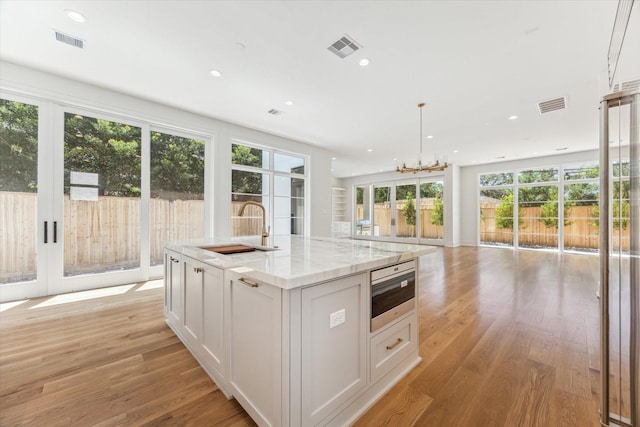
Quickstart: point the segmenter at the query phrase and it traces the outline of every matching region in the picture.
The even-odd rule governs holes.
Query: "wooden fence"
[[[420,204],[420,214],[421,238],[442,239],[444,230],[442,226],[432,224],[431,212],[435,209],[434,204],[434,199],[421,199]],[[374,211],[373,232],[369,229],[366,233],[382,236],[391,236],[391,211],[390,202],[374,204]],[[396,233],[397,237],[416,237],[416,226],[407,224],[406,218],[403,212],[405,201],[396,201]],[[363,205],[358,205],[356,210],[358,219],[363,217]]]
[[[68,275],[134,268],[140,266],[140,198],[101,196],[98,201],[71,200],[65,195],[64,202],[64,223],[60,230],[64,230],[64,235],[58,238],[64,242],[64,272]],[[0,279],[0,283],[35,279],[37,230],[44,226],[36,223],[37,200],[35,193],[0,192]],[[155,198],[150,200],[150,249],[151,265],[161,264],[163,260],[163,241],[203,237],[203,200],[168,200]],[[52,239],[53,223],[49,222],[49,239]]]
[[[64,270],[69,275],[120,269],[134,268],[140,265],[140,198],[102,196],[98,201],[71,201],[68,196],[64,198],[65,210],[64,225]],[[36,223],[36,193],[0,192],[0,283],[31,279],[35,277],[36,265],[36,232],[41,225]],[[203,237],[203,216],[204,202],[200,200],[168,200],[153,197],[150,201],[151,265],[162,264],[163,241]],[[569,210],[568,222],[564,232],[564,247],[585,250],[597,250],[599,243],[598,230],[593,221],[593,206],[576,206]],[[538,247],[557,247],[557,229],[546,227],[540,220],[540,207],[523,208],[523,222],[519,231],[519,245]],[[508,229],[498,229],[495,224],[496,204],[483,204],[480,226],[480,238],[482,243],[513,244],[513,231]],[[261,228],[261,217],[258,208],[249,206],[245,218],[232,220],[231,236],[257,235]],[[420,206],[422,237],[443,238],[443,227],[432,224],[433,199],[423,199]],[[374,206],[375,228],[370,230],[381,236],[390,236],[391,207],[388,202]],[[410,237],[415,235],[415,227],[407,224],[402,210],[403,200],[396,203],[396,232],[398,236]],[[613,243],[616,247],[620,241],[625,252],[629,250],[629,227],[614,232]],[[236,216],[242,202],[232,202],[232,216]],[[362,218],[362,205],[357,207],[357,215]]]

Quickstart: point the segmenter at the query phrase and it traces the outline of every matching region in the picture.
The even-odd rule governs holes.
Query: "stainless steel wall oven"
[[[416,262],[414,260],[376,270],[371,272],[371,321],[370,330],[373,332],[379,329],[410,311],[415,307],[416,287]]]

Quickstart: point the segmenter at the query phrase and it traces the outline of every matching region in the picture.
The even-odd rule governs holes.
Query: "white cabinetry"
[[[367,275],[361,274],[302,289],[302,394],[302,425],[316,425],[365,387],[367,382],[367,312],[366,299]]]
[[[203,285],[203,327],[201,343],[201,356],[202,360],[210,374],[226,380],[228,359],[225,356],[225,338],[227,334],[225,330],[225,297],[224,270],[210,267],[204,270]]]
[[[165,314],[168,320],[177,324],[181,323],[182,319],[182,270],[181,255],[177,252],[169,250],[165,250],[164,256],[165,260],[164,264],[165,272],[165,296],[164,303]]]
[[[412,312],[408,317],[392,325],[388,328],[378,333],[371,338],[371,382],[374,383],[386,374],[405,358],[418,350],[418,345],[417,338],[418,334],[417,327],[417,316]]]
[[[225,303],[226,296],[224,278],[224,270],[212,266],[187,256],[181,255],[173,251],[165,250],[165,311],[168,323],[207,372],[216,382],[226,396],[230,397],[227,388],[227,368],[228,360],[226,356]]]
[[[188,257],[183,257],[184,273],[184,328],[185,338],[189,340],[192,346],[199,346],[203,323],[203,281],[205,269],[195,260]]]
[[[254,280],[248,281],[241,277],[235,277],[230,280],[231,302],[231,344],[230,383],[232,394],[259,425],[276,426],[282,425],[282,338],[281,334],[282,328],[282,289]]]

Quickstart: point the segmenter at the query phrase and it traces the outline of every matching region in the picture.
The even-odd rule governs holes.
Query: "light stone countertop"
[[[227,255],[223,255],[200,248],[202,246],[212,246],[228,244],[245,244],[250,246],[259,247],[259,238],[225,239],[203,239],[165,242],[165,247],[218,268],[227,269],[240,273],[248,279],[260,280],[284,289],[291,289],[389,265],[409,260],[435,251],[436,247],[422,245],[336,238],[294,236],[275,236],[270,238],[270,243],[280,249],[272,251],[256,251]]]

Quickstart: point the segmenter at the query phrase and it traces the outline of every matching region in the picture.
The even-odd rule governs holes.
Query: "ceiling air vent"
[[[82,49],[84,48],[84,41],[76,37],[54,30],[55,32],[55,36],[57,41]]]
[[[327,48],[332,52],[341,58],[345,58],[360,48],[361,46],[359,45],[349,36],[345,34],[344,36]]]
[[[283,113],[284,112],[276,109],[271,109],[267,112],[270,114],[276,116],[282,115]]]
[[[567,108],[566,101],[566,97],[560,97],[540,102],[537,104],[539,112],[542,114],[550,112]]]
[[[636,91],[640,90],[640,79],[635,79],[637,80],[633,80],[614,85],[613,92],[626,91]]]

